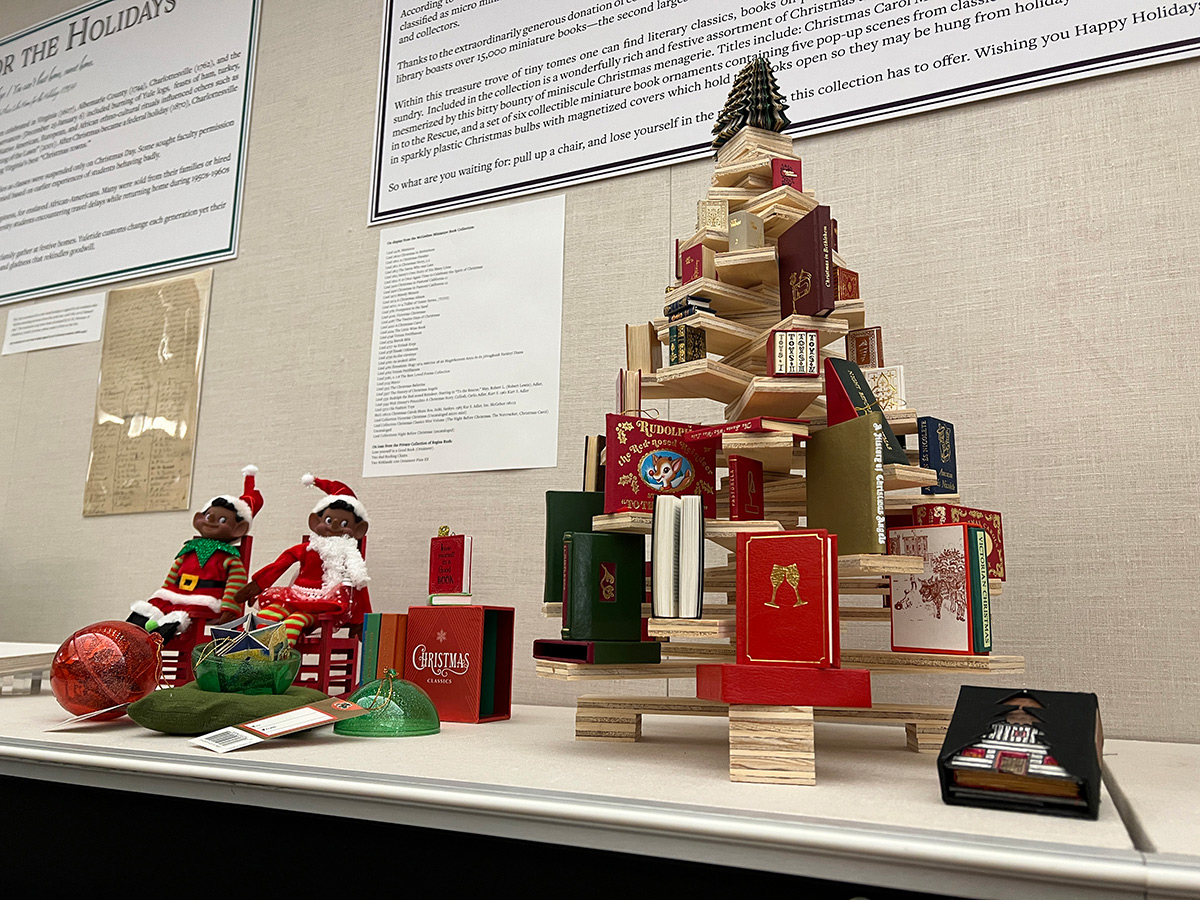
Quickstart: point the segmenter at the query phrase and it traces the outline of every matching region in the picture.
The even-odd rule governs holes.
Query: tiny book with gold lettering
[[[697,230],[704,230],[725,231],[729,214],[729,200],[717,199],[700,199],[697,206]]]
[[[889,366],[877,368],[863,368],[862,372],[881,409],[885,411],[891,411],[906,408],[903,366]]]
[[[729,249],[731,251],[762,248],[765,242],[765,236],[763,219],[751,213],[741,212],[735,212],[730,214],[728,221]]]
[[[863,368],[878,368],[884,366],[884,361],[882,345],[882,328],[877,326],[849,331],[846,337],[846,358],[850,361]]]
[[[767,374],[772,377],[817,377],[820,373],[819,346],[819,333],[813,329],[778,329],[772,331],[769,336],[766,350]]]
[[[728,458],[730,521],[762,520],[765,516],[763,502],[763,479],[764,467],[761,461],[749,457],[731,454]]]
[[[702,278],[717,279],[714,251],[702,244],[698,244],[682,252],[681,257],[682,284],[686,284],[692,281]]]
[[[773,158],[771,162],[772,168],[772,188],[777,188],[783,186],[793,187],[796,191],[803,191],[801,160],[795,159]]]

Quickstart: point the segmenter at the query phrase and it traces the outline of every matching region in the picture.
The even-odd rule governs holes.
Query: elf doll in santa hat
[[[250,530],[253,518],[263,507],[263,496],[255,487],[256,466],[250,465],[243,468],[244,483],[242,496],[222,495],[212,498],[204,510],[195,514],[192,524],[198,535],[187,541],[176,555],[175,561],[162,586],[147,601],[134,601],[128,621],[160,635],[166,642],[198,620],[213,624],[226,622],[242,615],[242,605],[235,597],[246,585],[247,575],[237,544]]]
[[[259,570],[235,598],[244,603],[258,598],[259,616],[273,622],[284,621],[288,642],[294,646],[300,635],[315,625],[319,615],[332,612],[340,623],[358,624],[370,610],[367,569],[358,546],[368,531],[367,512],[348,485],[306,474],[301,478],[304,485],[317,487],[325,493],[309,516],[310,539],[283,552],[275,561]],[[300,569],[290,586],[272,587],[286,571],[299,562]]]

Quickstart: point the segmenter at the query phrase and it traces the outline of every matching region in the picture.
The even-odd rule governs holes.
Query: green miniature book
[[[642,535],[577,532],[565,536],[563,541],[565,597],[562,620],[562,636],[564,640],[587,641],[641,641],[641,606],[645,593],[645,541]]]
[[[591,530],[593,517],[604,514],[604,491],[547,491],[546,497],[545,568],[544,603],[563,602],[563,537],[566,532],[586,532]]]

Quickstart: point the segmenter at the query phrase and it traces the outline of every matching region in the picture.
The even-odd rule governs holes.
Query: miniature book
[[[842,266],[835,266],[837,286],[837,301],[843,301],[860,299],[859,284],[859,274]],[[834,248],[836,251],[836,240]]]
[[[697,204],[697,230],[706,230],[722,231],[726,229],[729,216],[729,204],[727,200],[700,199]]]
[[[766,348],[767,374],[772,377],[816,377],[820,375],[819,349],[819,333],[812,329],[777,329],[770,332]]]
[[[914,506],[912,510],[912,525],[942,524],[963,522],[983,528],[987,537],[987,553],[989,577],[1002,580],[1006,579],[1003,543],[1002,518],[999,512],[940,503],[928,503]]]
[[[846,337],[846,358],[862,368],[878,368],[883,366],[882,333],[880,326],[850,331]]]
[[[662,345],[658,338],[656,328],[650,323],[634,325],[626,325],[626,370],[640,370],[649,374],[658,371],[662,366]]]
[[[470,536],[460,535],[451,535],[448,527],[443,526],[436,537],[432,538],[430,544],[428,594],[470,594],[471,589],[472,540]]]
[[[664,305],[663,315],[670,318],[679,313],[688,313],[700,311],[711,311],[711,301],[704,297],[689,295]]]
[[[1016,810],[1097,819],[1099,812],[1103,750],[1103,731],[1096,694],[992,687],[962,686],[937,763],[943,799],[947,804]]]
[[[462,606],[473,605],[473,595],[469,593],[440,593],[428,595],[428,604],[432,606]]]
[[[681,324],[671,324],[669,328],[669,365],[673,366],[707,357],[707,345],[706,332],[700,328],[695,328]]]
[[[565,533],[562,546],[564,575],[562,619],[562,639],[567,640],[602,641],[639,641],[641,637],[641,608],[644,592],[645,539],[640,535],[596,533],[582,531]]]
[[[827,668],[840,666],[840,643],[838,609],[838,537],[820,528],[767,534],[739,534],[737,546],[737,663]]]
[[[763,477],[764,467],[761,461],[744,456],[731,454],[728,458],[730,521],[760,520],[764,519],[763,492]]]
[[[765,243],[764,224],[762,218],[756,215],[744,212],[736,212],[729,215],[728,221],[729,251],[762,248]]]
[[[795,159],[772,158],[771,162],[772,170],[772,179],[771,188],[777,188],[783,186],[789,186],[798,191],[803,191],[801,160]]]
[[[903,445],[896,437],[860,368],[853,362],[832,357],[825,360],[825,383],[828,423],[831,426],[874,412],[880,413],[883,437],[883,464],[908,465],[908,458]]]
[[[604,513],[604,493],[598,492],[547,491],[546,496],[545,562],[545,579],[543,601],[547,603],[561,602],[563,594],[563,540],[566,532],[591,532],[593,518]]]
[[[938,478],[936,485],[921,487],[923,494],[958,493],[954,430],[952,424],[933,417],[924,416],[917,419],[919,466],[936,471]]]
[[[885,411],[898,410],[906,407],[903,366],[888,366],[879,368],[866,368],[862,369],[863,374],[881,409]]]
[[[641,370],[628,370],[620,369],[618,373],[616,384],[616,403],[615,407],[619,415],[641,415]]]
[[[605,437],[601,435],[588,435],[585,439],[583,483],[582,490],[587,491],[602,492],[604,488],[605,472],[604,453],[605,447]]]
[[[787,433],[803,439],[809,435],[808,420],[790,419],[760,416],[728,423],[695,427],[684,435],[686,441],[708,441],[719,438],[726,434],[755,433]]]
[[[682,276],[682,283],[687,284],[695,280],[702,278],[716,279],[715,252],[702,244],[698,244],[686,250],[681,254]]]
[[[922,574],[890,576],[891,594],[892,650],[936,653],[981,654],[991,651],[990,595],[986,570],[986,545],[983,530],[963,524],[890,529],[888,533],[888,546],[890,554],[924,558],[925,566]]]
[[[839,549],[842,554],[882,554],[886,552],[883,474],[883,422],[881,413],[871,413],[816,432],[810,436],[806,444],[807,524],[810,528],[823,529],[838,536]]]
[[[628,511],[652,513],[654,498],[660,494],[684,495],[697,494],[702,498],[705,518],[715,518],[716,441],[687,442],[683,436],[697,427],[690,424],[609,414],[606,418],[606,482],[603,500],[605,513]]]
[[[828,206],[819,206],[781,234],[777,242],[778,254],[781,319],[797,314],[812,316],[826,316],[835,309],[837,289],[833,269],[829,210]]]
[[[454,607],[412,606],[408,613],[404,678],[424,690],[433,702],[442,722],[481,723],[511,718],[514,608],[508,607],[482,606]]]
[[[655,500],[651,542],[651,600],[653,616],[665,618],[699,618],[702,614],[705,523],[700,498],[694,495],[683,497],[660,495]]]

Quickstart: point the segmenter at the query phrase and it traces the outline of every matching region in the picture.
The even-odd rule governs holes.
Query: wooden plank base
[[[813,708],[809,707],[787,706],[750,706],[736,705],[729,708],[730,781],[738,782],[808,785],[816,785]]]
[[[907,749],[915,752],[939,752],[944,742],[949,723],[948,718],[945,722],[937,723],[932,722],[924,723],[905,723]]]

